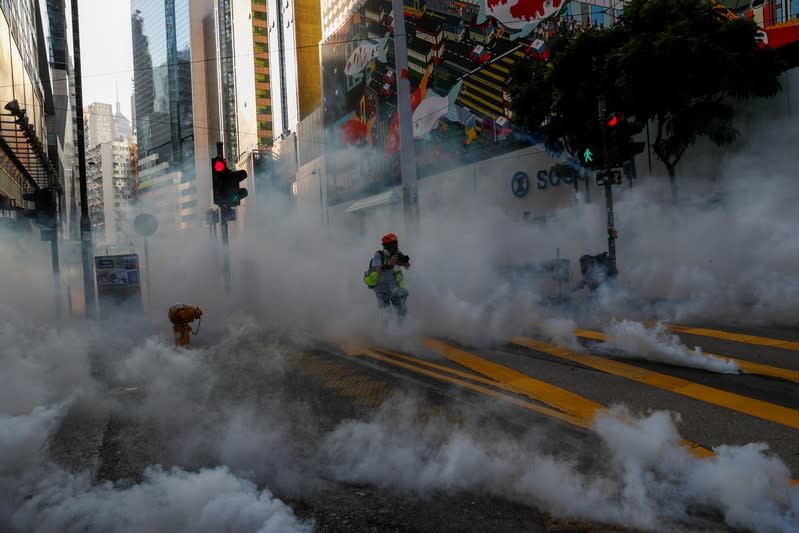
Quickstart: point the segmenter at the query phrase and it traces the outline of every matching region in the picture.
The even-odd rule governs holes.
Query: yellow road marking
[[[358,353],[352,353],[347,350],[348,355],[371,358],[443,381],[461,386],[486,395],[508,401],[516,405],[566,422],[584,429],[590,429],[590,422],[552,409],[510,396],[494,390],[433,371],[414,364],[403,362],[369,349],[359,349],[350,345],[350,349],[358,350]],[[409,356],[403,356],[404,359],[421,364],[425,361]],[[473,380],[481,376],[472,376],[461,372],[466,377]],[[499,386],[489,380],[483,380],[494,386]]]
[[[679,378],[612,360],[591,355],[574,352],[532,339],[519,337],[514,337],[511,342],[557,357],[575,362],[614,375],[619,376],[682,395],[796,429],[799,429],[799,411],[782,406],[710,387]]]
[[[422,365],[460,377],[513,392],[509,387],[494,380],[488,379],[480,375],[475,374],[435,363],[398,352],[382,348],[374,348],[372,351],[389,355],[393,357],[403,359],[418,365]]]
[[[799,383],[799,371],[785,369],[768,365],[746,361],[745,360],[733,359],[745,373],[752,374],[774,377],[794,382]],[[716,354],[707,354],[719,357],[726,357]]]
[[[506,384],[489,380],[485,380],[479,376],[473,375],[407,355],[380,349],[386,353],[401,355],[403,359],[417,363],[411,364],[384,356],[368,348],[361,347],[345,342],[342,346],[348,355],[359,356],[365,356],[416,372],[443,381],[459,385],[474,391],[496,398],[504,400],[526,409],[559,419],[578,427],[585,429],[592,429],[591,419],[582,419],[504,394],[491,389],[419,367],[418,364],[426,365],[432,368],[438,367],[456,375],[463,375],[469,379],[488,383],[495,387],[511,390]],[[685,439],[681,439],[681,445],[689,449],[691,453],[700,458],[716,457],[714,452],[692,441]],[[792,485],[799,486],[799,480],[791,479]]]
[[[799,342],[737,333],[705,328],[696,328],[674,325],[666,326],[673,331],[680,333],[716,338],[724,340],[728,340],[741,343],[767,346],[794,351],[799,351]]]
[[[593,340],[606,341],[607,337],[605,333],[579,328],[575,328],[575,335],[579,337],[588,338]]]
[[[582,419],[589,421],[593,419],[596,411],[603,409],[603,405],[561,388],[531,377],[508,367],[494,363],[483,358],[459,349],[443,342],[433,339],[425,339],[424,344],[440,352],[449,359],[463,366],[506,385],[516,393],[524,395],[562,411]]]
[[[763,364],[756,363],[724,355],[706,352],[701,352],[707,356],[730,360],[735,362],[741,369],[744,372],[748,374],[759,375],[777,378],[792,382],[799,383],[799,371],[792,370]],[[594,340],[606,341],[608,336],[604,333],[580,328],[575,328],[575,334],[579,337],[588,338]]]
[[[607,409],[603,405],[563,389],[530,377],[510,368],[492,362],[443,342],[433,339],[425,339],[425,344],[435,349],[451,360],[476,371],[495,379],[495,386],[530,397],[540,402],[550,405],[559,410],[573,415],[581,422],[580,427],[591,427],[591,423],[598,411]],[[682,439],[681,444],[689,449],[695,455],[701,458],[715,456],[714,452],[686,439]]]

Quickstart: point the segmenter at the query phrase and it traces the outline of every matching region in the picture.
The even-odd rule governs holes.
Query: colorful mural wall
[[[405,0],[405,11],[409,70],[405,73],[395,73],[391,0],[366,0],[346,23],[321,45],[324,124],[329,136],[326,141],[330,202],[335,203],[375,193],[400,182],[398,157],[399,141],[396,94],[397,76],[407,76],[412,84],[411,105],[417,164],[421,176],[516,149],[522,145],[536,144],[536,139],[515,129],[508,89],[512,70],[518,62],[545,60],[548,56],[548,42],[556,36],[572,36],[591,26],[607,27],[615,22],[622,11],[602,6],[607,1],[533,0]],[[763,29],[761,39],[762,46],[780,46],[799,39],[799,26],[791,22],[777,24],[775,0],[762,1],[743,5],[718,4],[728,16],[743,16],[755,19]]]
[[[760,29],[759,38],[761,45],[779,48],[799,41],[799,3],[795,0],[752,0],[748,1],[736,0],[727,0],[718,3],[719,9],[723,10],[728,17],[742,17],[754,21]]]

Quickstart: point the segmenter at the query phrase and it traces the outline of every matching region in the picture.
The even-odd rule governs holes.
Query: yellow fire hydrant
[[[175,342],[176,346],[188,346],[190,337],[191,328],[189,324],[196,319],[201,319],[202,311],[200,308],[183,304],[177,304],[170,307],[168,316],[173,325],[173,329],[175,336]],[[194,334],[196,335],[199,330],[199,322],[198,327]]]

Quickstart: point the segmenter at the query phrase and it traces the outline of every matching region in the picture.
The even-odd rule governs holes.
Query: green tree
[[[519,65],[514,73],[511,90],[514,114],[520,123],[552,144],[561,143],[570,155],[578,158],[587,147],[596,153],[601,149],[601,131],[598,126],[598,96],[605,95],[609,106],[618,106],[619,91],[613,89],[614,65],[609,63],[612,51],[622,43],[618,40],[623,36],[614,28],[607,30],[591,29],[572,39],[560,38],[550,43],[550,60],[546,62],[532,61]]]
[[[730,18],[710,0],[632,0],[625,8],[620,22],[607,30],[590,30],[571,40],[555,40],[548,63],[525,64],[515,72],[512,93],[515,113],[528,128],[541,134],[549,141],[560,140],[573,156],[585,146],[601,146],[601,132],[596,125],[598,95],[605,95],[608,109],[654,123],[657,129],[652,149],[668,171],[674,203],[679,199],[674,169],[687,148],[700,137],[706,137],[718,145],[730,144],[740,134],[734,125],[734,100],[775,95],[780,89],[778,77],[783,68],[781,57],[775,50],[758,48],[755,23],[734,17]]]
[[[779,75],[785,67],[777,50],[759,47],[756,38],[757,27],[754,22],[735,17],[729,18],[721,7],[710,0],[633,0],[625,6],[620,28],[626,37],[609,59],[621,75],[616,86],[626,107],[637,116],[654,121],[656,132],[652,147],[655,154],[667,169],[674,203],[679,199],[674,169],[687,148],[695,143],[698,137],[705,137],[718,146],[733,143],[739,134],[734,125],[735,111],[733,105],[736,100],[773,96],[780,91]]]

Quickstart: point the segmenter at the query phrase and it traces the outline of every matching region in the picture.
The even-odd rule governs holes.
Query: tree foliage
[[[612,82],[614,65],[607,62],[614,47],[620,45],[614,40],[619,33],[614,29],[605,30],[591,29],[572,39],[559,38],[550,43],[550,61],[521,63],[513,76],[514,84],[511,89],[515,114],[526,127],[541,134],[550,142],[561,141],[569,153],[574,155],[589,146],[598,146],[600,132],[597,127],[596,120],[598,111],[597,99],[600,94],[604,94],[611,99],[609,105],[618,105],[613,99],[618,91],[607,91],[607,85]]]
[[[674,169],[687,148],[703,136],[719,146],[732,143],[740,133],[734,126],[734,101],[756,97],[771,97],[780,90],[779,75],[785,67],[777,50],[759,47],[756,38],[757,26],[751,21],[728,17],[710,0],[633,0],[625,6],[621,21],[607,30],[590,30],[571,40],[558,40],[552,43],[548,63],[526,64],[515,73],[512,91],[515,112],[526,126],[550,139],[561,139],[573,155],[581,146],[596,142],[596,134],[585,122],[597,116],[597,96],[606,95],[607,109],[654,122],[656,134],[651,147],[669,173],[674,200],[678,198]]]

